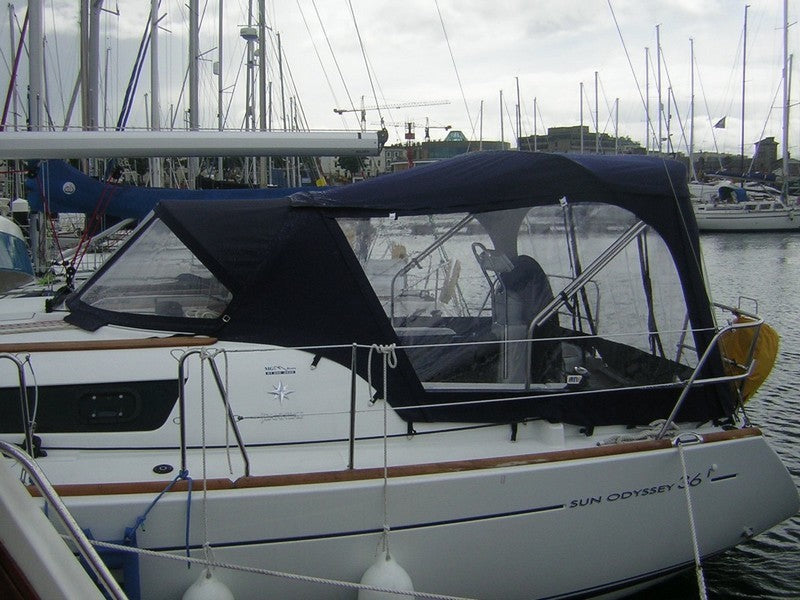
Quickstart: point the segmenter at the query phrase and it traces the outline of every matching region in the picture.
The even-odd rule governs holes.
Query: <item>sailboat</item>
[[[800,502],[792,477],[742,409],[768,371],[776,340],[763,320],[740,307],[710,303],[701,269],[700,246],[682,164],[654,157],[477,152],[363,182],[270,200],[162,200],[117,253],[62,305],[46,310],[41,298],[19,298],[1,304],[0,375],[0,440],[23,445],[110,566],[129,598],[174,599],[211,576],[238,598],[341,598],[374,591],[442,597],[558,598],[617,597],[656,584],[796,515]],[[14,460],[2,466],[18,475]]]
[[[736,183],[731,181],[719,181],[711,183],[690,183],[689,187],[694,198],[694,209],[698,226],[701,231],[715,232],[736,231],[785,231],[800,230],[800,211],[795,197],[787,197],[785,202],[781,191],[759,182]]]
[[[784,1],[783,116],[783,190],[778,190],[759,182],[743,180],[739,184],[729,181],[722,181],[706,184],[694,182],[689,185],[695,200],[694,208],[698,226],[701,231],[721,232],[764,231],[785,231],[800,230],[800,209],[797,198],[788,196],[788,124],[789,98],[788,94],[789,64],[787,53],[788,7]],[[744,138],[745,87],[747,27],[747,5],[744,14],[742,85],[742,133],[741,142],[742,174],[744,178]]]

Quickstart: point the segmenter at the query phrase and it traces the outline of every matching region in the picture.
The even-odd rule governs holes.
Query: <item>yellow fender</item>
[[[754,335],[758,332],[758,336],[753,354],[755,365],[752,373],[741,385],[741,393],[743,401],[748,401],[768,376],[777,357],[779,345],[779,335],[769,324],[763,323],[759,328],[753,327],[732,329],[721,336],[719,341],[724,360],[725,371],[729,375],[738,375],[744,372],[742,367],[748,359]],[[753,320],[739,315],[733,323],[742,323],[753,322]]]

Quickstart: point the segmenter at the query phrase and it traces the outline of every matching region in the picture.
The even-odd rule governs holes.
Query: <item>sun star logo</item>
[[[282,406],[283,403],[293,391],[288,388],[281,380],[278,384],[273,386],[273,390],[269,393],[275,397],[279,402]]]

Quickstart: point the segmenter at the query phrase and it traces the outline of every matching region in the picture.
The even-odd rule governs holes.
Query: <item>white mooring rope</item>
[[[691,486],[689,481],[683,448],[683,443],[677,438],[675,442],[677,447],[683,472],[684,484],[684,488],[686,496],[693,549],[695,565],[695,571],[701,600],[707,600],[707,592],[702,567],[693,508],[692,505],[690,489]]]

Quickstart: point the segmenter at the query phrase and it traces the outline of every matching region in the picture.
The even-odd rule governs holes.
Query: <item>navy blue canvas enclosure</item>
[[[162,200],[123,250],[68,300],[69,321],[89,329],[112,324],[208,335],[227,340],[309,348],[309,360],[329,359],[350,366],[352,344],[358,344],[357,373],[367,378],[367,346],[397,344],[398,365],[388,376],[388,399],[407,421],[517,422],[535,417],[591,426],[615,423],[645,424],[668,415],[696,361],[685,354],[689,345],[701,351],[708,345],[713,318],[701,274],[698,237],[682,164],[644,156],[577,156],[515,152],[479,152],[342,187],[300,192],[280,199]],[[729,416],[735,400],[723,390],[700,386],[689,395],[678,418],[701,421]],[[153,246],[175,257],[161,276],[147,275],[147,283],[138,280]],[[515,400],[502,403],[475,402],[488,394]],[[707,375],[722,372],[719,359],[707,364]],[[371,383],[382,393],[377,369]]]

